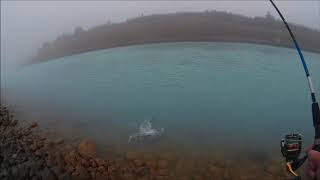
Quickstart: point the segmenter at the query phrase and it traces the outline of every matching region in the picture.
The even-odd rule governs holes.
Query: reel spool
[[[281,140],[280,144],[281,152],[283,156],[286,160],[286,165],[288,172],[289,172],[295,177],[294,180],[298,180],[302,178],[294,171],[296,170],[304,163],[307,158],[307,156],[306,154],[301,157],[300,158],[300,154],[302,150],[302,144],[303,140],[302,139],[302,134],[292,133],[291,134],[285,135],[285,137]]]
[[[280,144],[281,150],[282,155],[285,157],[287,162],[292,162],[296,160],[299,156],[301,152],[302,148],[302,134],[292,133],[291,134],[285,135],[286,136],[282,139]]]

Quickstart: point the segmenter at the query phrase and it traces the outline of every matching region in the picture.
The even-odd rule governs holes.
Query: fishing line
[[[299,45],[290,27],[282,14],[278,8],[273,1],[274,0],[270,0],[271,3],[278,13],[286,27],[292,39],[296,49],[298,53],[304,69],[308,82],[310,92],[312,101],[313,123],[315,130],[315,141],[314,143],[316,147],[314,148],[317,149],[319,152],[320,150],[320,115],[319,106],[316,98],[315,91],[309,70],[303,54]]]
[[[310,92],[312,101],[312,110],[313,124],[315,133],[313,150],[320,152],[320,114],[319,105],[316,98],[315,91],[309,70],[303,54],[299,45],[290,27],[282,14],[278,8],[273,1],[274,0],[269,0],[275,9],[278,13],[287,29],[292,39],[296,49],[298,53],[306,75],[308,82]],[[300,158],[299,155],[301,151],[302,141],[301,135],[293,133],[285,136],[281,143],[281,151],[287,162],[286,164],[288,171],[296,177],[296,179],[301,179],[301,177],[293,171],[297,169],[305,162],[307,158],[307,154]]]

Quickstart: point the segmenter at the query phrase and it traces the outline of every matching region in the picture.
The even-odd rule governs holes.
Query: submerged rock
[[[34,128],[38,126],[38,123],[34,122],[32,122],[30,126],[30,128]]]
[[[97,148],[96,144],[89,140],[83,140],[78,146],[78,150],[81,155],[85,157],[93,157],[97,155]]]
[[[168,161],[164,160],[159,160],[158,162],[158,166],[161,170],[162,169],[168,168]]]

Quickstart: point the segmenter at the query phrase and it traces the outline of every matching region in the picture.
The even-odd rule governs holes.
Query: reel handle
[[[308,158],[307,154],[304,154],[303,156],[295,160],[291,163],[291,166],[293,170],[296,170],[302,166],[307,159]]]

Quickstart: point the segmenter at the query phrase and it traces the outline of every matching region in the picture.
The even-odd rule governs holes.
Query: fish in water
[[[132,142],[148,142],[156,140],[160,138],[164,134],[164,130],[163,128],[159,129],[156,129],[152,128],[152,122],[147,120],[142,123],[141,123],[139,127],[139,131],[138,132],[133,134],[129,136],[129,143]]]

